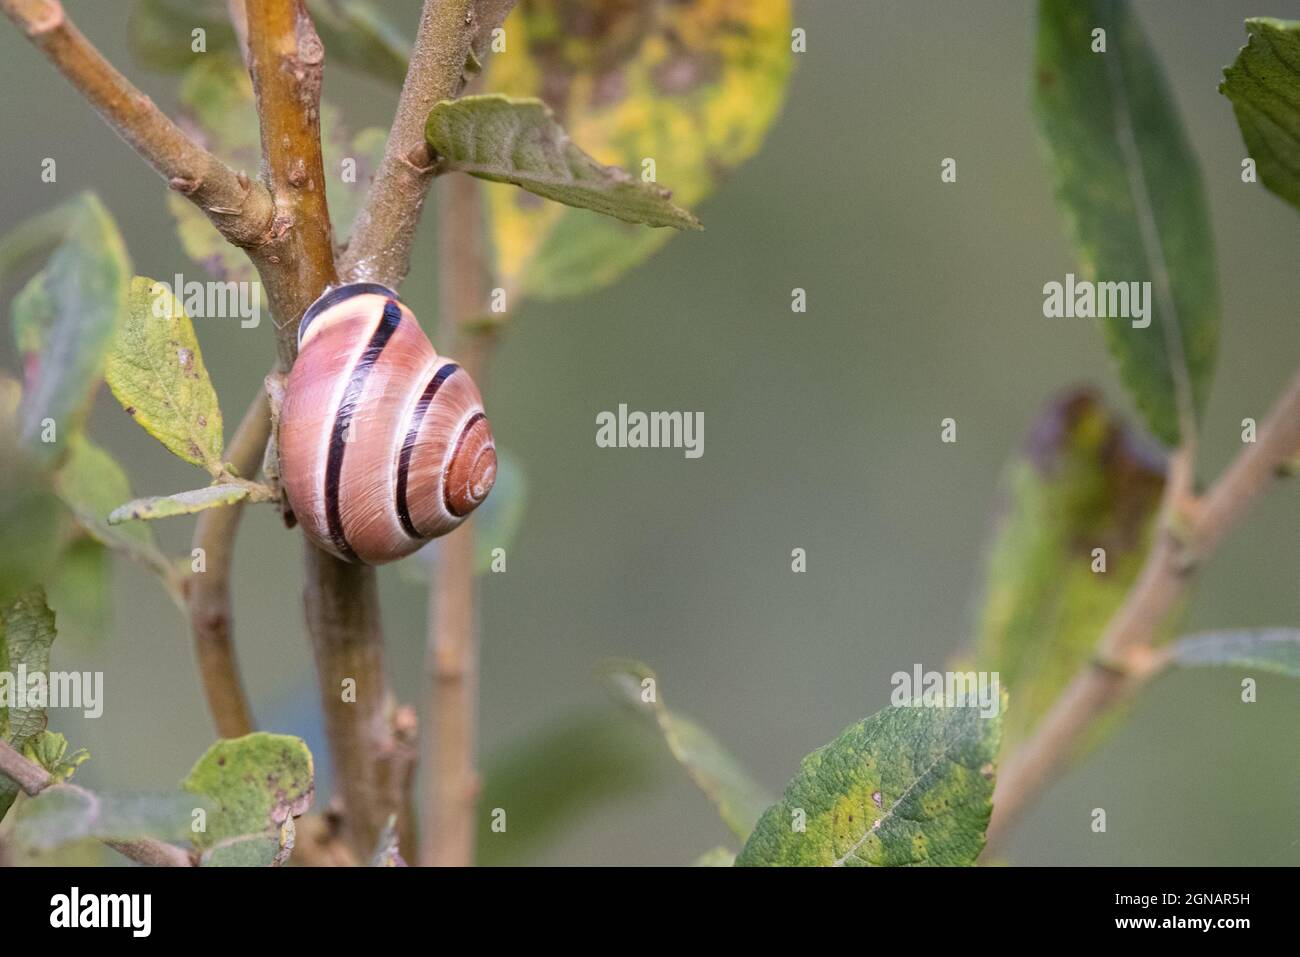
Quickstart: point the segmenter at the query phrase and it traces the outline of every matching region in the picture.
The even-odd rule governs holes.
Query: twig
[[[473,863],[476,811],[479,786],[476,764],[479,650],[473,525],[471,521],[442,540],[430,582],[429,637],[426,652],[426,728],[422,754],[428,804],[420,855],[422,865],[467,866]],[[454,176],[441,183],[438,257],[443,339],[454,346],[458,363],[483,387],[493,340],[489,334],[476,334],[472,324],[482,317],[488,296],[486,255],[481,187],[472,177]]]
[[[989,845],[997,843],[1074,752],[1083,734],[1094,722],[1157,672],[1161,657],[1152,648],[1167,620],[1185,595],[1195,568],[1208,558],[1254,502],[1261,496],[1300,448],[1300,375],[1298,371],[1258,431],[1258,442],[1246,445],[1207,493],[1199,499],[1191,499],[1189,489],[1192,464],[1186,453],[1174,456],[1158,536],[1135,585],[1100,637],[1097,661],[1076,674],[1030,738],[1000,773],[994,796],[994,809],[988,832]]]
[[[384,152],[364,204],[357,216],[339,270],[347,279],[375,281],[397,288],[407,273],[418,220],[434,174],[434,162],[423,135],[429,112],[437,102],[455,96],[459,91],[471,45],[478,31],[475,0],[425,0],[410,62]]]
[[[239,737],[254,731],[255,724],[242,684],[235,648],[230,638],[231,620],[230,577],[235,537],[243,510],[241,502],[224,508],[206,510],[199,515],[193,538],[193,548],[203,550],[205,571],[188,576],[185,582],[185,592],[199,669],[208,706],[219,736],[225,738]],[[268,441],[271,427],[268,400],[264,390],[259,389],[226,450],[228,461],[245,477],[255,474]]]
[[[234,245],[251,249],[265,243],[270,237],[274,211],[269,190],[231,169],[192,140],[101,55],[65,14],[58,0],[0,0],[0,7],[97,111],[108,124],[178,191],[202,209],[218,229]]]
[[[142,838],[129,841],[117,841],[107,840],[102,842],[137,862],[149,866],[193,866],[194,862],[190,854],[183,849],[151,838]],[[11,778],[31,797],[58,783],[43,767],[27,758],[6,742],[0,741],[0,772]]]

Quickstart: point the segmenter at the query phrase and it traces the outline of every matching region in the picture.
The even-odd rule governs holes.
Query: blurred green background
[[[794,22],[808,31],[808,52],[797,56],[787,104],[761,153],[697,210],[708,231],[681,236],[615,287],[571,303],[526,306],[505,338],[484,392],[498,442],[519,457],[528,478],[528,508],[505,574],[482,578],[482,737],[486,754],[580,709],[606,707],[591,668],[611,653],[641,658],[659,671],[664,700],[712,729],[775,792],[806,753],[888,702],[891,672],[941,665],[968,642],[1001,467],[1047,399],[1066,385],[1095,382],[1117,408],[1130,409],[1089,321],[1044,321],[1040,288],[1073,268],[1028,109],[1033,21],[1031,2],[795,2]],[[1145,693],[1122,728],[1047,792],[1000,857],[1021,864],[1300,864],[1300,697],[1296,683],[1260,675],[1258,704],[1242,706],[1235,670],[1171,674]],[[1137,5],[1170,80],[1207,180],[1224,300],[1219,369],[1204,426],[1202,479],[1212,478],[1238,449],[1241,418],[1260,417],[1300,357],[1300,216],[1260,186],[1240,183],[1241,140],[1229,105],[1215,87],[1243,41],[1245,16],[1288,14],[1279,4],[1161,0]],[[145,573],[119,562],[106,634],[61,633],[53,668],[106,671],[107,707],[98,722],[56,712],[51,726],[95,754],[77,775],[89,785],[138,790],[173,787],[212,739],[184,621]],[[94,187],[123,227],[137,273],[205,279],[178,248],[160,182],[7,23],[0,33],[0,89],[5,90],[0,227]],[[239,537],[235,632],[247,686],[263,727],[305,735],[323,762],[312,662],[300,618],[301,541],[266,508],[249,510]],[[1208,566],[1187,617],[1186,629],[1300,623],[1300,490],[1291,482],[1258,506]],[[682,864],[730,837],[707,801],[667,764],[659,784],[629,799],[584,809],[552,843],[519,861],[559,864]],[[224,402],[228,436],[273,356],[271,325],[245,331],[235,319],[198,321],[205,359]],[[598,450],[594,416],[625,401],[631,408],[703,411],[705,456],[690,461],[674,450]],[[197,476],[129,421],[104,392],[89,430],[128,466],[137,495],[189,488]],[[420,701],[426,606],[423,591],[385,569],[381,581],[391,677],[401,700]],[[64,3],[106,54],[167,109],[175,106],[173,79],[135,69],[126,50],[126,2]],[[396,93],[327,64],[326,92],[355,127],[387,122]],[[434,331],[433,206],[427,212],[404,296]],[[187,553],[192,522],[175,519],[157,528],[169,552]],[[417,1],[384,4],[412,32]],[[940,185],[939,161],[957,158],[958,184]],[[940,444],[939,421],[957,418],[959,443]],[[808,289],[808,314],[790,313],[790,289]],[[790,549],[807,548],[808,574],[790,573]],[[1091,808],[1107,808],[1109,833],[1090,832]],[[40,161],[57,158],[58,184],[40,183]],[[11,372],[17,362],[7,333],[0,357]],[[507,813],[527,816],[526,792]]]

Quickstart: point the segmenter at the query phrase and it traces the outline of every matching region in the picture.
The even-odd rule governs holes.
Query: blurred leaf
[[[624,660],[611,660],[602,665],[601,672],[614,690],[635,710],[655,719],[671,752],[696,784],[715,805],[727,826],[743,841],[748,837],[764,808],[771,804],[772,798],[763,787],[755,782],[735,758],[709,733],[689,719],[667,709],[659,695],[658,678],[652,670],[640,662]]]
[[[1235,115],[1250,156],[1255,160],[1260,181],[1274,193],[1296,207],[1300,207],[1300,22],[1265,18],[1251,18],[1244,21],[1249,39],[1231,66],[1226,68],[1219,90],[1232,101]]]
[[[593,0],[522,0],[506,22],[507,49],[493,55],[485,88],[515,97],[541,97],[575,141],[600,162],[640,174],[646,159],[655,160],[655,179],[672,185],[675,201],[690,209],[712,193],[731,171],[756,153],[782,104],[792,64],[790,0],[691,0],[672,4],[598,3]],[[544,203],[510,189],[488,188],[487,197],[499,275],[506,287],[521,296],[549,299],[576,295],[608,284],[655,252],[674,234],[665,230],[646,230]]]
[[[1008,464],[1003,483],[1006,502],[986,565],[983,604],[978,623],[978,668],[999,672],[1001,685],[1013,691],[1017,704],[1004,729],[1008,742],[1017,742],[1031,730],[1077,669],[1089,660],[1104,626],[1125,598],[1145,558],[1164,485],[1164,464],[1087,389],[1069,391],[1054,399],[1031,429],[1021,453]],[[1092,548],[1106,549],[1106,573],[1092,572]]]
[[[191,814],[196,805],[194,796],[179,794],[118,795],[93,792],[74,784],[62,784],[49,787],[25,802],[16,818],[12,834],[16,844],[30,851],[44,851],[74,841],[90,838],[125,841],[148,837],[164,840],[182,840],[189,837]]]
[[[81,526],[100,543],[120,551],[165,578],[170,574],[171,564],[158,547],[152,528],[146,525],[114,525],[109,522],[110,513],[132,494],[127,477],[117,461],[105,450],[95,445],[83,436],[78,436],[71,444],[67,460],[55,476],[55,485],[58,495],[73,512]]]
[[[27,384],[19,414],[19,428],[24,442],[38,459],[49,464],[65,454],[69,439],[82,429],[92,395],[100,379],[105,353],[125,308],[130,263],[115,222],[94,194],[85,191],[65,203],[63,211],[38,215],[31,226],[19,226],[14,243],[21,247],[49,243],[57,226],[65,227],[58,245],[44,267],[14,301],[16,337],[24,347],[39,347],[39,357],[26,356]],[[54,426],[53,441],[46,441],[45,429],[51,421]],[[16,253],[0,253],[0,260],[21,257]],[[33,232],[41,238],[27,242]]]
[[[49,488],[47,477],[27,456],[17,443],[17,413],[21,392],[17,382],[0,374],[0,605],[6,605],[22,591],[45,579],[61,548],[62,509]]]
[[[62,634],[68,638],[96,641],[107,629],[109,621],[109,556],[104,545],[87,535],[78,535],[60,553],[55,567],[46,580],[47,602],[55,613]]]
[[[154,496],[137,499],[115,508],[108,518],[109,524],[113,526],[133,520],[152,520],[196,513],[211,508],[232,505],[249,497],[250,491],[249,486],[234,484],[218,484],[203,488],[162,496]]]
[[[90,752],[83,747],[69,754],[67,738],[60,733],[44,730],[28,739],[23,748],[23,754],[30,760],[40,765],[59,782],[68,780],[79,766],[90,758]]]
[[[1300,629],[1274,628],[1268,629],[1211,632],[1182,638],[1171,646],[1172,662],[1185,667],[1210,666],[1227,666],[1271,672],[1291,677],[1300,677]]]
[[[280,865],[287,859],[293,843],[293,818],[306,812],[311,803],[314,790],[312,756],[303,741],[296,737],[257,732],[239,738],[218,740],[197,762],[181,786],[189,793],[208,796],[217,806],[208,814],[206,830],[193,834],[194,845],[203,851],[202,865]]]
[[[363,0],[309,0],[309,6],[317,30],[331,62],[338,62],[398,87],[402,86],[408,67],[408,52],[412,43],[396,26],[384,17],[374,3]]]
[[[566,205],[596,211],[630,223],[681,229],[702,229],[693,215],[671,203],[669,191],[652,183],[643,182],[619,168],[600,164],[574,144],[543,102],[535,99],[513,99],[498,95],[482,95],[440,102],[431,110],[426,127],[426,138],[444,167],[488,180],[514,184],[532,193]]]
[[[180,303],[166,285],[144,277],[135,277],[131,283],[128,315],[113,344],[104,374],[117,400],[139,424],[178,457],[207,469],[214,477],[222,472],[222,414],[204,363],[192,323]]]
[[[1218,345],[1219,307],[1213,242],[1199,170],[1157,59],[1124,0],[1040,0],[1035,102],[1038,123],[1049,153],[1057,200],[1066,217],[1084,278],[1098,282],[1151,282],[1150,326],[1136,329],[1128,319],[1098,319],[1122,378],[1155,436],[1173,446],[1180,437],[1176,381],[1186,376],[1196,413],[1203,408],[1210,386]],[[1106,30],[1107,52],[1092,53],[1092,29]]]
[[[845,730],[837,739],[807,756],[779,802],[764,813],[736,860],[737,866],[954,866],[974,864],[984,846],[994,784],[994,763],[1001,735],[1001,715],[985,719],[976,707],[889,707]],[[795,830],[796,812],[802,812],[804,831]]]
[[[367,193],[371,179],[382,158],[388,131],[378,127],[365,128],[351,138],[330,104],[322,104],[322,126],[323,156],[328,200],[335,236],[346,237]],[[352,181],[343,179],[343,164],[346,159],[355,164]]]
[[[659,748],[639,723],[617,713],[602,712],[574,715],[531,732],[487,760],[479,802],[477,860],[487,866],[520,863],[570,823],[579,820],[595,806],[650,790],[662,765]],[[492,833],[490,809],[501,806],[508,814],[508,827],[504,833]]]
[[[223,0],[137,0],[129,16],[127,32],[132,56],[142,67],[161,72],[175,72],[220,51],[234,51],[238,43]],[[192,32],[195,28],[204,30],[204,52],[194,52]]]
[[[718,846],[698,856],[691,866],[700,867],[731,867],[735,864],[736,854],[727,848]]]
[[[222,0],[137,0],[128,25],[132,54],[144,67],[162,72],[177,72],[216,53],[237,54],[237,40]],[[410,41],[367,0],[308,0],[308,7],[330,63],[338,63],[398,87],[405,77]],[[206,53],[192,52],[192,29],[204,28]]]
[[[28,676],[48,673],[50,648],[56,635],[54,616],[45,603],[43,590],[37,586],[0,610],[0,738],[21,752],[29,741],[45,729],[47,720],[46,709],[41,705],[27,701],[25,692],[31,688]],[[0,774],[0,820],[4,817],[18,794],[18,785],[5,775]],[[18,696],[23,691],[21,702]]]

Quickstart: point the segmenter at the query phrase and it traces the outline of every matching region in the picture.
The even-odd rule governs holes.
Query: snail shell
[[[279,421],[280,477],[290,505],[309,537],[320,547],[348,561],[378,564],[401,558],[458,526],[487,497],[496,476],[496,456],[492,435],[475,382],[456,363],[437,354],[413,314],[389,288],[373,283],[352,283],[329,290],[307,310],[299,327],[299,354],[288,379]]]

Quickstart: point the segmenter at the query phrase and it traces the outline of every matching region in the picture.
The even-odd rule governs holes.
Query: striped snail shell
[[[485,499],[495,480],[497,455],[479,391],[469,375],[454,362],[437,354],[413,314],[387,286],[354,282],[327,291],[306,311],[299,328],[299,355],[288,378],[279,419],[280,476],[290,507],[313,542],[343,559],[378,565],[410,554],[431,539],[453,530]]]

